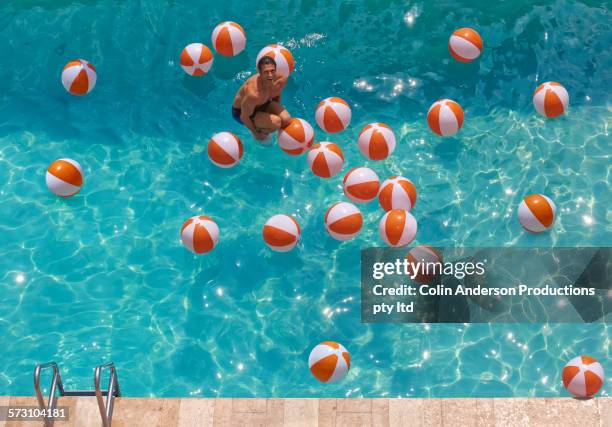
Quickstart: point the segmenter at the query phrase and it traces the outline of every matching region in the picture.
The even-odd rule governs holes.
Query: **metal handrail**
[[[55,419],[51,416],[49,418],[46,414],[52,414],[56,404],[58,396],[56,395],[56,391],[59,386],[60,396],[65,394],[58,366],[54,361],[36,365],[34,376],[34,386],[39,408],[44,411],[43,420],[45,427],[52,427]],[[45,403],[40,386],[40,377],[41,371],[52,367],[53,371],[53,375],[48,402],[46,405]]]
[[[114,363],[110,362],[109,363],[103,364],[96,367],[94,373],[94,381],[95,395],[97,400],[98,406],[102,420],[103,427],[111,427],[114,401],[114,397],[120,397],[120,392],[118,379]],[[110,371],[109,381],[107,390],[101,390],[100,385],[101,370],[107,367]],[[106,396],[106,403],[104,405],[103,396]]]

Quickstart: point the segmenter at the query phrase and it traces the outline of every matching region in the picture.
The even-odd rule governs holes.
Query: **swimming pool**
[[[365,226],[359,237],[343,244],[328,238],[322,223],[326,207],[342,199],[341,176],[325,181],[311,175],[304,157],[289,157],[276,147],[258,147],[230,117],[230,102],[241,81],[252,73],[258,49],[277,41],[292,50],[297,63],[283,99],[292,114],[314,123],[314,108],[320,99],[337,94],[352,103],[353,117],[349,130],[328,139],[341,145],[347,159],[344,169],[362,164],[370,166],[383,178],[400,173],[415,182],[420,194],[414,213],[419,222],[418,243],[440,246],[606,246],[612,241],[610,207],[610,23],[608,10],[580,3],[557,1],[535,6],[528,1],[496,2],[275,1],[244,6],[242,2],[179,2],[10,1],[0,8],[0,178],[0,253],[1,257],[0,342],[3,349],[0,395],[31,395],[34,363],[57,360],[67,388],[90,388],[93,367],[104,360],[114,360],[125,396],[271,396],[275,397],[408,396],[556,396],[563,393],[559,373],[565,361],[582,352],[598,358],[610,373],[610,332],[606,325],[405,325],[361,324],[359,305],[359,249],[380,244],[376,226],[381,212],[373,202],[363,207]],[[182,47],[197,40],[209,44],[212,28],[223,19],[239,22],[248,34],[247,50],[234,59],[216,56],[211,73],[203,78],[188,78],[177,64]],[[340,341],[351,352],[352,368],[346,379],[336,384],[318,384],[307,371],[310,348],[324,340]],[[541,191],[553,197],[560,214],[552,232],[535,236],[523,233],[514,213],[523,195]],[[182,247],[178,234],[184,219],[203,212],[215,218],[221,229],[221,241],[213,253],[196,257]],[[264,220],[275,213],[295,213],[303,229],[299,250],[286,254],[271,253],[259,237]],[[85,185],[79,195],[65,201],[53,197],[43,185],[48,163],[64,156],[78,160],[85,170]],[[399,147],[386,162],[365,162],[355,142],[362,125],[374,121],[389,123],[396,132]],[[424,118],[430,104],[443,96],[459,101],[467,117],[458,138],[438,139],[428,129]],[[548,121],[535,114],[530,98],[538,82],[561,81],[571,94],[568,116]],[[206,159],[206,144],[213,132],[234,130],[245,141],[245,155],[239,167],[223,171]],[[98,70],[98,85],[83,99],[67,95],[59,82],[63,64],[78,56],[91,61]],[[450,32],[465,25],[476,27],[484,39],[485,51],[476,63],[460,64],[450,58],[446,45]],[[612,394],[612,381],[606,381],[602,394]]]

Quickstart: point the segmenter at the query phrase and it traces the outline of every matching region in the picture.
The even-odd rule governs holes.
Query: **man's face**
[[[270,64],[266,64],[261,67],[260,74],[264,80],[269,82],[272,83],[276,75],[276,69],[274,65]]]

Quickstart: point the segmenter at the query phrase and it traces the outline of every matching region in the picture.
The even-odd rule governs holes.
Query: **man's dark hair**
[[[276,70],[277,65],[275,61],[272,57],[266,55],[261,58],[260,59],[257,64],[257,70],[260,71],[262,66],[267,65],[273,65]]]

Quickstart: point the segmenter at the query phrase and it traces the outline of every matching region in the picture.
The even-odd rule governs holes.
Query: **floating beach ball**
[[[383,241],[390,246],[397,247],[405,246],[411,243],[415,238],[417,230],[417,223],[414,217],[407,211],[398,209],[394,209],[386,213],[382,218],[379,224],[379,232]]]
[[[363,220],[362,215],[358,208],[353,204],[346,202],[338,202],[330,207],[326,213],[325,218],[325,225],[328,232],[334,239],[343,241],[351,239],[359,233],[361,229]]]
[[[97,80],[97,74],[93,65],[87,61],[80,59],[70,61],[66,64],[62,72],[62,83],[65,89],[70,93],[78,96],[87,94],[95,87]]]
[[[212,34],[212,45],[216,52],[224,56],[236,56],[244,50],[246,46],[246,34],[242,27],[237,23],[229,21],[225,21],[216,26]]]
[[[556,207],[552,200],[545,195],[537,194],[526,196],[520,204],[518,210],[518,216],[520,224],[528,231],[535,233],[539,233],[549,229],[553,224],[556,218]]]
[[[318,126],[326,132],[331,133],[336,133],[342,131],[350,124],[352,113],[348,103],[342,99],[337,97],[331,97],[325,99],[319,103],[316,110],[315,117]]]
[[[577,397],[586,398],[593,396],[600,390],[603,385],[605,377],[602,365],[594,358],[584,355],[571,359],[563,369],[562,377],[564,386],[568,392]]]
[[[462,126],[464,118],[464,114],[460,105],[454,101],[447,99],[441,99],[443,100],[436,101],[430,108],[427,115],[427,121],[430,128],[433,132],[441,136],[450,136],[456,134]]]
[[[263,238],[266,244],[273,250],[279,252],[287,252],[291,250],[296,246],[301,234],[300,226],[294,218],[288,215],[283,214],[279,214],[271,217],[265,224],[263,228]]]
[[[297,118],[293,118],[288,126],[278,130],[278,144],[282,150],[291,155],[299,155],[305,152],[312,146],[314,139],[314,131],[311,125],[303,119]]]
[[[365,157],[371,160],[381,160],[385,159],[392,154],[396,146],[396,141],[395,136],[391,128],[387,125],[383,123],[370,123],[363,128],[359,135],[358,140],[360,151]]]
[[[376,198],[379,188],[379,179],[376,173],[372,169],[365,167],[358,167],[350,170],[345,176],[343,180],[343,187],[345,195],[352,201],[356,203],[366,203]]]
[[[448,43],[448,48],[453,58],[461,62],[471,62],[479,57],[483,48],[483,43],[481,37],[476,31],[470,28],[461,28],[452,33]]]
[[[201,43],[193,43],[186,46],[183,50],[180,57],[180,65],[186,73],[192,76],[201,76],[207,73],[211,68],[213,61],[213,55],[210,49],[205,45]]]
[[[378,196],[379,204],[386,212],[395,209],[399,209],[409,211],[413,208],[416,203],[417,197],[417,190],[414,184],[408,179],[401,176],[393,176],[382,183]]]
[[[307,159],[310,168],[315,175],[324,178],[328,178],[337,174],[342,168],[344,161],[344,157],[342,151],[338,145],[330,142],[321,142],[314,145],[308,154]]]
[[[219,238],[219,229],[216,223],[208,216],[201,215],[199,216],[194,216],[185,221],[181,229],[181,238],[184,245],[191,251],[197,254],[201,254],[209,252],[216,246]]]
[[[345,347],[338,343],[330,341],[325,341],[314,347],[310,353],[308,362],[310,370],[313,376],[318,380],[325,383],[333,383],[342,380],[347,374],[350,368],[350,356]]]
[[[232,167],[239,163],[243,155],[243,145],[241,141],[237,136],[230,132],[221,132],[214,135],[208,142],[208,158],[216,165],[223,168],[227,168]]]
[[[51,192],[60,197],[70,197],[79,192],[83,184],[83,174],[80,164],[74,160],[66,158],[62,158],[55,161],[48,167],[45,178],[47,186]]]
[[[435,267],[434,264],[437,265],[443,263],[443,258],[441,253],[436,248],[426,245],[420,245],[411,249],[406,256],[407,261],[412,265],[411,276],[416,271],[413,280],[418,283],[423,284],[431,283],[434,279],[440,275],[441,271],[440,267]]]
[[[294,58],[288,49],[281,45],[277,44],[273,44],[265,47],[259,52],[256,58],[256,66],[262,56],[269,56],[273,58],[276,63],[276,72],[281,75],[288,77],[292,74],[295,68]]]
[[[566,110],[569,104],[569,95],[566,89],[560,84],[552,81],[543,83],[536,88],[533,97],[533,103],[538,113],[549,118],[554,118],[563,114]]]

